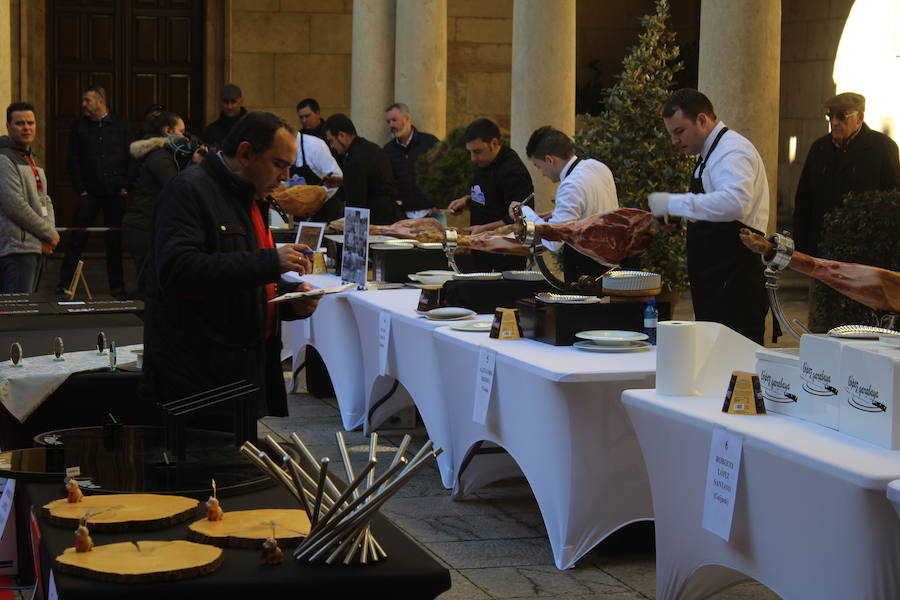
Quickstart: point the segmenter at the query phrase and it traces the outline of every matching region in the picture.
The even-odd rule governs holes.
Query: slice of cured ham
[[[536,226],[536,231],[544,240],[565,242],[584,254],[607,266],[615,266],[628,257],[645,251],[659,230],[658,222],[652,213],[632,208],[620,208],[606,213],[593,215],[583,219],[561,223],[541,224]]]
[[[900,273],[872,266],[816,258],[800,252],[794,252],[788,265],[792,269],[819,280],[846,296],[874,310],[896,313],[900,312]],[[775,255],[775,247],[771,242],[747,229],[741,229],[740,234],[741,240],[748,248],[770,260]]]

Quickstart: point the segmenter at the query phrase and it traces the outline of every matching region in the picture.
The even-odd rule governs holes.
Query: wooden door
[[[47,0],[48,75],[48,104],[46,164],[58,225],[71,225],[76,201],[69,179],[67,163],[68,137],[73,121],[80,116],[80,99],[82,90],[89,85],[100,85],[107,89],[109,110],[129,119],[136,133],[139,129],[146,109],[150,104],[161,104],[183,116],[189,131],[201,132],[203,126],[204,36],[202,0]]]

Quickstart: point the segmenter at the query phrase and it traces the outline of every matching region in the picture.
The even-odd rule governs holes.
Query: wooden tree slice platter
[[[62,572],[99,580],[124,583],[162,582],[191,578],[207,574],[217,570],[224,560],[223,551],[216,547],[182,540],[172,541],[137,541],[140,550],[131,542],[125,542],[96,546],[89,552],[77,553],[74,548],[67,548],[56,560],[57,568]]]
[[[284,547],[296,544],[309,533],[310,523],[304,511],[297,509],[259,509],[253,510],[225,512],[222,521],[210,521],[204,518],[189,525],[189,536],[196,541],[223,547],[260,548],[265,539],[272,536],[271,522],[275,521],[275,536],[279,546]]]
[[[68,503],[65,497],[46,504],[42,509],[53,525],[77,527],[79,519],[89,510],[88,527],[91,532],[121,532],[160,529],[168,527],[196,516],[199,501],[191,498],[176,496],[153,494],[112,494],[85,496],[80,503]]]

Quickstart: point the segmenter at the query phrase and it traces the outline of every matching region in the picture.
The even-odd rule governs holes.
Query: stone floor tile
[[[406,497],[394,496],[387,501],[383,512],[390,515],[395,514],[424,519],[440,517],[450,515],[462,516],[471,515],[497,514],[501,512],[492,503],[480,501],[464,502],[457,502],[448,497]]]
[[[598,560],[593,564],[631,588],[649,597],[655,597],[656,588],[655,557],[651,554],[635,554],[616,557],[605,557]]]
[[[493,598],[484,592],[467,579],[460,573],[460,572],[450,569],[451,581],[451,589],[437,597],[437,600],[489,600]]]
[[[536,565],[511,567],[462,569],[461,573],[479,587],[497,599],[547,597],[572,598],[587,595],[598,595],[602,597],[608,595],[634,594],[634,590],[597,568],[589,567],[561,571],[552,565]]]
[[[514,539],[536,537],[536,531],[516,519],[515,515],[496,514],[459,516],[451,515],[426,518],[418,518],[390,512],[391,519],[409,535],[423,543],[454,541],[495,539]]]
[[[552,565],[553,559],[549,542],[543,538],[522,538],[507,540],[489,540],[446,542],[437,542],[425,544],[430,550],[452,567],[457,569],[498,567],[507,566]]]

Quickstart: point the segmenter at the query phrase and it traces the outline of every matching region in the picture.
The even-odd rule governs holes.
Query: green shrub
[[[633,47],[623,61],[623,72],[617,76],[617,83],[607,91],[604,111],[597,117],[581,116],[586,126],[578,131],[574,139],[578,154],[584,157],[592,157],[605,163],[614,175],[620,205],[648,210],[647,195],[655,191],[683,192],[689,189],[693,160],[672,145],[661,116],[662,106],[672,91],[674,76],[683,69],[674,33],[668,30],[669,0],[657,0],[655,13],[642,17],[643,32],[639,36],[639,44]],[[649,249],[639,257],[640,268],[660,274],[667,288],[677,290],[688,287],[686,260],[686,235],[683,229],[659,234]]]
[[[438,208],[444,209],[455,199],[468,194],[473,171],[473,167],[463,138],[466,127],[461,126],[450,131],[446,138],[438,143],[427,153],[419,158],[416,164],[417,182],[425,195]]]

